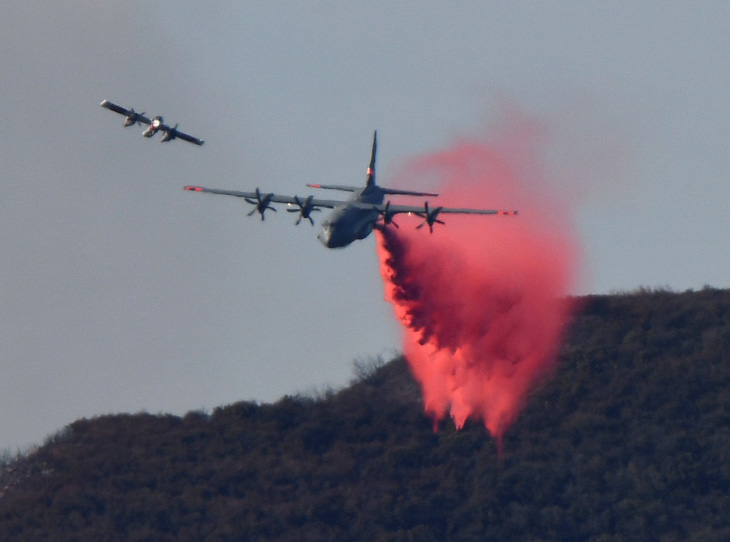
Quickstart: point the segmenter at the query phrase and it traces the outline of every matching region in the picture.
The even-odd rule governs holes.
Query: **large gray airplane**
[[[164,132],[160,142],[166,142],[179,138],[197,145],[203,145],[204,141],[178,130],[176,124],[173,128],[165,124],[162,116],[156,116],[153,120],[146,117],[145,112],[139,113],[135,112],[134,109],[127,109],[121,106],[115,104],[105,99],[101,102],[100,106],[125,116],[124,127],[128,127],[136,124],[143,125],[141,124],[149,125],[142,135],[148,138],[153,136],[159,131]]]
[[[352,196],[347,201],[318,199],[310,195],[305,198],[298,196],[284,196],[271,193],[262,193],[259,188],[252,192],[247,192],[190,186],[185,186],[184,190],[233,196],[242,198],[255,207],[248,213],[248,217],[258,212],[263,222],[267,210],[276,211],[272,203],[288,204],[288,212],[298,212],[297,225],[304,219],[308,219],[313,226],[314,222],[311,213],[325,208],[334,210],[323,222],[317,238],[328,248],[344,247],[359,239],[364,239],[375,229],[390,226],[399,227],[392,219],[396,214],[405,213],[419,216],[425,220],[416,229],[427,225],[432,233],[434,224],[445,224],[438,217],[443,214],[512,215],[516,215],[518,211],[506,211],[482,209],[439,207],[431,208],[427,200],[423,206],[397,205],[385,200],[385,195],[401,195],[437,198],[438,194],[388,188],[377,186],[375,178],[375,163],[377,147],[377,133],[375,131],[365,187],[338,185],[307,184],[308,187],[351,192]]]

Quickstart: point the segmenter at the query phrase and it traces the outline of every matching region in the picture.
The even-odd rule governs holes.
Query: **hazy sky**
[[[400,334],[383,296],[372,237],[341,251],[328,251],[316,240],[316,230],[281,212],[261,224],[240,200],[183,192],[184,184],[307,195],[306,182],[357,184],[364,180],[373,129],[379,129],[379,179],[383,185],[410,156],[444,148],[461,135],[485,132],[507,106],[540,120],[548,127],[545,146],[556,189],[569,197],[584,256],[583,278],[575,294],[667,285],[675,289],[729,286],[730,128],[730,8],[725,2],[368,2],[5,2],[0,19],[1,104],[0,155],[0,244],[2,251],[0,370],[0,449],[26,448],[78,418],[114,412],[183,412],[245,400],[271,401],[289,393],[345,384],[352,375],[352,360],[393,353]],[[122,129],[122,118],[98,106],[103,98],[164,118],[207,142],[201,149],[180,141],[167,144],[141,138],[141,128]]]

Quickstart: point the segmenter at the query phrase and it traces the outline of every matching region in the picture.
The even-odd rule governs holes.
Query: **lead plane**
[[[416,215],[424,219],[417,229],[427,226],[432,234],[435,224],[445,224],[439,217],[446,214],[497,215],[516,215],[518,211],[464,208],[456,208],[441,206],[431,207],[427,199],[422,206],[416,206],[393,204],[384,198],[389,195],[401,195],[423,197],[437,197],[439,194],[381,187],[377,185],[375,177],[375,163],[377,148],[377,130],[374,134],[371,155],[365,186],[306,184],[312,188],[342,191],[353,193],[346,201],[315,198],[311,195],[306,197],[277,195],[273,193],[264,193],[257,187],[254,192],[247,192],[185,185],[184,190],[239,197],[253,206],[248,217],[258,212],[263,222],[267,209],[276,213],[277,209],[271,204],[286,204],[289,212],[298,212],[296,225],[306,218],[314,226],[312,214],[324,208],[334,210],[323,221],[318,238],[327,248],[337,248],[344,247],[359,239],[364,239],[376,228],[382,228],[390,226],[399,227],[392,219],[398,214]]]
[[[125,116],[124,127],[128,127],[135,124],[148,126],[144,131],[142,135],[148,138],[152,137],[159,131],[163,133],[161,142],[166,142],[179,138],[197,145],[203,145],[204,141],[200,139],[185,133],[177,129],[178,125],[171,127],[165,124],[163,117],[157,116],[152,119],[145,116],[145,112],[139,113],[135,112],[134,109],[127,109],[111,102],[105,99],[101,102],[100,106]]]

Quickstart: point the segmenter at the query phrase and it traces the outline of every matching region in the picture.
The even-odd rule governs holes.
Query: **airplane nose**
[[[319,241],[327,247],[329,247],[331,233],[330,231],[323,228],[320,232],[317,237]]]

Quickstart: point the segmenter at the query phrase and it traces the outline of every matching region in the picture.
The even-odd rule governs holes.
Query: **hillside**
[[[374,369],[345,389],[319,398],[287,397],[274,404],[238,403],[216,409],[210,414],[192,412],[183,417],[142,414],[107,416],[73,422],[33,453],[4,466],[0,478],[0,540],[206,540],[377,540],[381,541],[476,540],[730,540],[730,291],[706,289],[694,293],[648,292],[583,298],[562,349],[554,375],[537,388],[519,418],[505,436],[503,458],[497,458],[495,443],[479,423],[470,423],[460,432],[447,423],[434,433],[431,421],[422,414],[418,391],[402,358]]]

